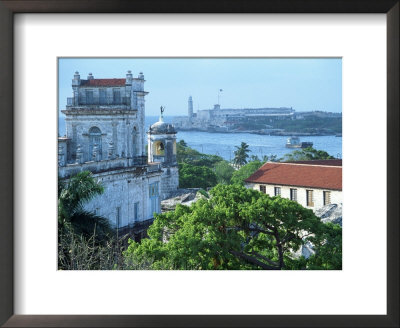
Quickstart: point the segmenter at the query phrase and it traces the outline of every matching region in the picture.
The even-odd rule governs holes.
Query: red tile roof
[[[126,79],[120,79],[114,78],[112,79],[97,79],[85,80],[81,80],[81,86],[98,87],[106,87],[121,86],[125,86]]]
[[[259,169],[248,178],[245,180],[246,182],[266,184],[282,185],[315,188],[337,190],[342,190],[342,166],[305,164],[283,163],[278,163],[268,162]]]

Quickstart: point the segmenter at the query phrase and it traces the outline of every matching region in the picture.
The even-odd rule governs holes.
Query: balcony
[[[147,165],[147,156],[135,156],[134,155],[133,160],[134,165]]]
[[[67,107],[78,106],[115,106],[119,105],[130,106],[131,102],[131,97],[80,97],[77,99],[73,97],[69,97],[68,99],[67,97]]]

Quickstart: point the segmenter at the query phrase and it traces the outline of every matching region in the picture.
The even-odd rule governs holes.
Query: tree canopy
[[[263,165],[263,162],[259,161],[251,161],[233,173],[231,180],[231,183],[237,184],[244,185],[244,180],[248,178],[251,175]]]
[[[223,184],[229,184],[233,175],[235,171],[231,164],[226,161],[219,161],[215,166],[215,173],[217,177],[217,182]]]
[[[114,263],[114,259],[113,237],[114,231],[107,219],[85,210],[83,205],[104,191],[103,186],[94,179],[92,173],[88,171],[84,171],[79,173],[67,180],[63,180],[59,179],[58,190],[58,236],[59,241],[58,248],[58,257],[59,269],[93,269],[110,268]]]
[[[180,188],[202,188],[206,189],[215,186],[217,183],[217,179],[216,175],[213,170],[205,166],[196,166],[184,163],[179,163],[179,184]]]
[[[294,161],[313,160],[317,160],[334,159],[334,157],[328,154],[326,151],[314,149],[313,147],[308,147],[303,149],[294,151],[291,153],[285,154],[284,159],[286,161]]]
[[[235,158],[234,156],[233,162],[235,165],[239,167],[246,164],[247,162],[247,158],[249,158],[249,154],[248,154],[250,151],[249,146],[247,143],[243,142],[242,141],[240,146],[234,146],[236,147],[236,151],[234,151]]]
[[[96,196],[102,194],[104,190],[103,186],[93,178],[93,174],[88,171],[82,171],[67,180],[59,180],[58,191],[59,196],[58,201],[58,219],[59,229],[71,229],[78,235],[82,234],[86,237],[93,236],[94,230],[99,238],[104,238],[106,235],[114,233],[107,219],[85,210],[84,205]]]
[[[179,204],[174,211],[158,215],[148,231],[149,238],[142,240],[140,244],[131,240],[128,248],[124,253],[127,268],[168,269],[212,269],[262,269],[269,270],[312,269],[341,269],[341,227],[336,225],[325,225],[311,210],[304,208],[298,203],[279,197],[272,197],[254,190],[245,188],[239,185],[219,185],[212,189],[210,199],[202,199],[188,207]],[[293,255],[302,245],[308,242],[314,244],[315,254],[308,259]]]
[[[194,149],[188,146],[184,140],[180,140],[177,144],[177,163],[184,163],[196,166],[205,166],[211,168],[217,163],[224,160],[220,156],[214,155],[205,154],[201,153]]]

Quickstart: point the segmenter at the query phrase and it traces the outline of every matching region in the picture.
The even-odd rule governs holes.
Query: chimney
[[[75,86],[79,86],[80,84],[80,76],[78,71],[76,71],[74,75],[74,79],[72,81],[72,85]]]
[[[126,76],[126,85],[132,85],[132,80],[133,78],[131,70],[128,70]]]

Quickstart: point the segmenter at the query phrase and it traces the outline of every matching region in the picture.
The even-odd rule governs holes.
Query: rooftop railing
[[[131,98],[129,97],[80,97],[77,99],[73,97],[69,97],[68,99],[67,97],[67,106],[80,106],[93,105],[97,106],[116,105],[124,105],[129,106],[131,103]]]

